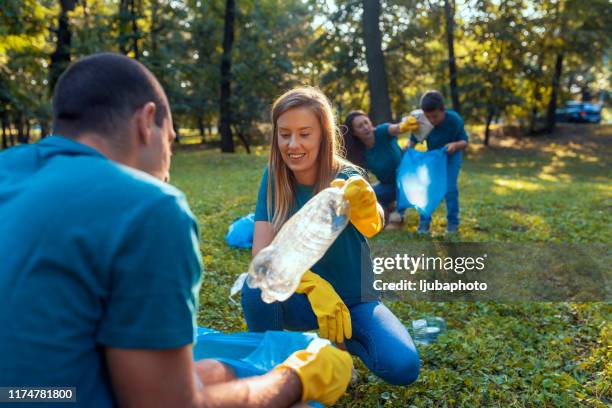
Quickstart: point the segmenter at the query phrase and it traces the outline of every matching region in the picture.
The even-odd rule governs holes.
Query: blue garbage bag
[[[243,378],[265,374],[284,361],[294,352],[307,348],[312,341],[328,341],[319,338],[315,333],[309,333],[278,331],[268,331],[264,333],[231,333],[227,334],[207,328],[199,327],[196,342],[193,348],[194,361],[209,358],[217,360],[231,367],[238,378]],[[316,402],[310,402],[309,405],[316,407],[324,407]]]
[[[404,154],[397,171],[397,184],[398,192],[397,203],[398,211],[402,212],[408,208],[416,208],[420,214],[429,217],[436,209],[446,194],[447,188],[447,162],[446,147],[425,152],[421,152],[409,148]]]
[[[229,246],[241,248],[249,248],[252,246],[254,231],[254,212],[247,215],[236,220],[231,224],[225,237],[226,241]]]

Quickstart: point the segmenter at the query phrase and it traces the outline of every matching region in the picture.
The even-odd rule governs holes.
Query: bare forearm
[[[262,407],[288,407],[299,401],[302,393],[301,381],[297,375],[289,369],[282,369],[273,371],[262,376],[228,382],[204,387],[199,392],[196,407],[201,408],[239,408],[247,406],[255,408]]]
[[[275,235],[273,226],[270,222],[256,221],[254,228],[254,235],[252,249],[252,257],[256,256],[259,251],[269,245],[272,241]]]
[[[211,359],[204,359],[196,362],[194,365],[196,375],[202,385],[210,385],[220,383],[224,383],[236,380],[235,372],[228,366],[217,360]]]
[[[464,140],[460,140],[456,142],[454,142],[452,143],[454,148],[453,151],[465,150],[465,149],[467,146],[467,142]]]
[[[467,141],[461,140],[460,141],[448,143],[446,146],[447,148],[446,153],[448,154],[452,154],[465,149],[467,145]]]

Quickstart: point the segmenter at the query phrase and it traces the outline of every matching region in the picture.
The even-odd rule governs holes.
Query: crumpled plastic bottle
[[[246,280],[250,288],[259,288],[262,292],[262,300],[267,303],[286,300],[295,292],[303,274],[311,268],[325,253],[348,224],[349,220],[349,203],[344,197],[344,188],[330,187],[320,192],[311,199],[295,214],[284,224],[271,243],[254,257],[247,272],[240,275],[231,289],[231,297],[240,290]]]
[[[408,116],[402,118],[402,121],[407,120],[410,116],[415,117],[419,125],[419,129],[412,133],[419,143],[426,139],[428,135],[434,127],[425,115],[424,111],[422,109],[412,110]]]

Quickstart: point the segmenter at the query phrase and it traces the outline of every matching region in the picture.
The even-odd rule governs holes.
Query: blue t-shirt
[[[353,225],[349,224],[330,247],[326,253],[310,270],[322,277],[330,283],[345,303],[350,306],[363,301],[375,299],[378,295],[373,289],[373,276],[372,263],[368,241]],[[261,221],[272,222],[272,218],[268,218],[267,195],[268,172],[267,167],[262,176],[255,213],[255,221]],[[295,204],[289,213],[293,215],[313,197],[313,186],[298,184],[296,188]],[[337,178],[347,179],[354,175],[361,175],[357,170],[348,168],[338,173]]]
[[[374,146],[366,151],[366,166],[377,178],[382,184],[395,184],[396,175],[396,171],[401,160],[402,154],[401,149],[398,144],[397,137],[389,133],[389,124],[385,123],[376,127],[374,132],[375,142]]]
[[[135,349],[168,349],[193,344],[197,327],[195,321],[201,273],[198,227],[182,192],[144,173],[113,162],[91,148],[67,138],[51,136],[34,145],[12,148],[0,155],[0,323],[0,386],[51,386],[76,387],[77,403],[62,405],[72,407],[108,407],[116,405],[105,363],[104,347]]]
[[[447,109],[445,112],[445,117],[443,122],[433,128],[427,137],[427,146],[429,150],[434,150],[439,149],[452,142],[456,142],[461,140],[468,141],[468,136],[464,128],[464,122],[460,115],[453,110]],[[411,140],[416,143],[417,139],[412,135]]]

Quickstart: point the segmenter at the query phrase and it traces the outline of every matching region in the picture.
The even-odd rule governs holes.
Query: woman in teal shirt
[[[253,255],[268,245],[285,222],[314,195],[331,184],[345,186],[345,196],[350,204],[350,223],[322,258],[304,275],[296,293],[284,302],[263,303],[259,289],[252,289],[245,283],[242,290],[242,304],[248,327],[252,331],[280,330],[285,329],[301,331],[319,329],[320,335],[344,346],[352,354],[359,356],[370,370],[390,383],[407,385],[417,380],[420,365],[417,351],[405,327],[379,299],[372,286],[373,276],[370,249],[366,238],[374,235],[382,229],[382,211],[370,186],[360,174],[359,168],[344,160],[339,153],[339,136],[329,101],[318,89],[305,87],[292,90],[278,98],[272,109],[273,132],[269,163],[262,177],[256,210]]]
[[[372,186],[379,202],[387,212],[390,206],[396,198],[396,172],[401,160],[402,152],[397,140],[397,135],[407,131],[414,131],[418,129],[418,124],[414,121],[407,120],[398,124],[385,123],[374,127],[370,119],[364,111],[352,111],[347,116],[345,122],[346,131],[343,136],[348,160],[357,165],[372,172],[379,181]]]

